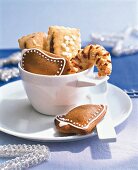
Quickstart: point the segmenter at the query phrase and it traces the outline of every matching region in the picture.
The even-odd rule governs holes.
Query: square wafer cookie
[[[53,53],[60,55],[69,59],[73,58],[78,52],[78,51],[81,47],[81,46],[80,30],[79,29],[59,26],[52,26],[50,27],[49,28],[47,42],[46,50]]]

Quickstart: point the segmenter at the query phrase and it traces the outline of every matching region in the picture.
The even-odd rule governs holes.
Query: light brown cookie
[[[44,51],[37,49],[29,49],[24,51],[22,55],[21,65],[23,69],[32,73],[46,75],[56,75],[67,74],[67,71],[69,67],[67,62],[64,58],[54,54],[47,52],[43,50]]]
[[[45,49],[47,38],[47,34],[43,32],[36,32],[38,33],[33,33],[29,35],[25,36],[24,36],[18,40],[19,44],[19,47],[22,49],[37,48],[41,49]]]
[[[85,70],[95,65],[98,69],[98,74],[99,76],[103,76],[110,75],[112,71],[112,66],[110,53],[103,47],[99,45],[88,45],[83,49],[79,51],[77,55],[73,58],[72,58],[71,62],[72,64],[78,73],[79,72]]]
[[[78,51],[81,47],[80,30],[75,28],[71,28],[59,26],[53,26],[49,27],[47,42],[46,50],[53,53],[60,55],[69,59],[70,59],[75,56],[78,52]]]
[[[85,104],[87,105],[82,105],[75,108],[70,111],[65,115],[61,115],[56,117],[55,120],[55,125],[58,131],[62,133],[73,134],[88,134],[92,132],[92,131],[96,126],[103,118],[107,111],[107,106],[105,105],[101,105]]]

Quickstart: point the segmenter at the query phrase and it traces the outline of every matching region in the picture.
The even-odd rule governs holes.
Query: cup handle
[[[108,80],[109,78],[109,76],[99,77],[98,77],[97,73],[93,73],[93,74],[90,78],[90,74],[88,78],[88,76],[82,76],[78,78],[77,87],[84,87],[95,86],[99,85],[104,82]]]

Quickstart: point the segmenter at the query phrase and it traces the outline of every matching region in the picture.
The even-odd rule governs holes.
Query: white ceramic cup
[[[21,67],[20,62],[19,65],[19,69],[21,78],[23,82],[24,88],[30,102],[34,108],[36,110],[41,113],[48,115],[54,115],[63,114],[65,113],[70,109],[75,106],[82,100],[86,97],[86,87],[97,85],[108,79],[107,77],[95,79],[87,77],[93,74],[93,68],[91,69],[86,70],[82,72],[68,75],[53,76],[36,74],[26,71]]]

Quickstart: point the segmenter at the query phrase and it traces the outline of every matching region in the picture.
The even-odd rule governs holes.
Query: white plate
[[[66,136],[59,134],[56,130],[54,126],[54,117],[43,115],[35,111],[30,104],[28,100],[21,81],[22,80],[14,82],[1,87],[0,90],[0,131],[2,131],[8,134],[23,138],[34,140],[43,141],[65,141],[78,140],[93,136],[97,133],[95,132],[94,132],[88,135],[79,136],[79,135],[70,136]],[[132,108],[132,104],[130,99],[122,90],[115,86],[110,84],[108,84],[108,92],[107,97],[109,108],[109,112],[111,115],[115,127],[122,123],[130,115]],[[84,100],[84,103],[90,103],[89,99],[87,97],[85,102]]]

